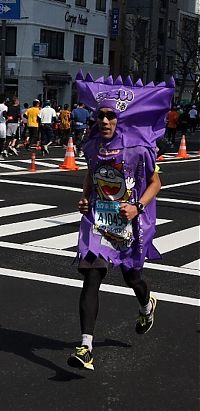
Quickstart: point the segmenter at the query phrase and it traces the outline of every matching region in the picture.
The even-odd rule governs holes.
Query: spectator
[[[38,120],[41,127],[41,139],[42,151],[43,155],[48,154],[49,154],[49,150],[48,149],[49,145],[53,143],[55,141],[55,137],[53,131],[53,123],[56,122],[56,111],[51,107],[50,102],[48,99],[44,104],[44,106],[41,110],[38,115]]]
[[[82,145],[83,137],[85,133],[85,131],[88,127],[88,123],[89,121],[90,115],[87,109],[85,109],[85,105],[81,102],[80,102],[78,107],[77,108],[72,110],[71,116],[72,120],[72,125],[75,137],[75,142],[77,153],[78,156],[82,157],[83,153],[82,149]]]

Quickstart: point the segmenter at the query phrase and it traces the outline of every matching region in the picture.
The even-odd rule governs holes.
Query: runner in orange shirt
[[[171,145],[171,148],[174,148],[176,132],[177,130],[178,121],[179,117],[179,112],[178,114],[177,109],[175,106],[171,108],[171,109],[167,114],[167,136],[168,140]]]

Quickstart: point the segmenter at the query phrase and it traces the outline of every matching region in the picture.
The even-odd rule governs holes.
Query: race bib
[[[126,219],[123,219],[120,215],[120,203],[116,201],[106,201],[96,200],[95,217],[95,228],[100,231],[107,233],[111,237],[120,239],[126,239],[128,240],[132,238],[132,223]]]

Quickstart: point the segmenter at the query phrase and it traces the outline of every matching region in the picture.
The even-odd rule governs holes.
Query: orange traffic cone
[[[66,170],[70,170],[75,171],[79,169],[75,162],[74,150],[73,139],[72,137],[69,137],[68,144],[66,149],[64,161],[63,163],[59,165],[59,168]]]
[[[163,155],[160,155],[157,159],[157,161],[164,161],[165,159]]]
[[[188,153],[187,155],[186,146],[186,140],[185,135],[182,135],[182,136],[179,148],[178,154],[175,156],[178,158],[188,158],[190,157]]]
[[[29,169],[29,171],[34,172],[36,171],[36,167],[35,160],[36,157],[34,151],[31,155],[31,165]]]

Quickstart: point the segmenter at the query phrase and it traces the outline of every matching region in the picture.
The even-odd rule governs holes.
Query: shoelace
[[[88,348],[84,347],[76,347],[77,351],[77,354],[82,355],[86,354],[87,351],[88,353]]]

